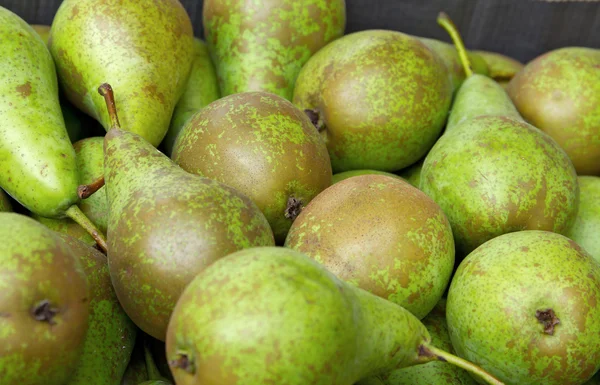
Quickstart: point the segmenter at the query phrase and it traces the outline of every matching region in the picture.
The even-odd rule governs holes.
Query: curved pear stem
[[[430,359],[449,363],[465,370],[481,379],[491,385],[505,385],[505,383],[501,381],[480,367],[468,361],[440,349],[427,345],[421,345],[420,356],[431,358]]]
[[[78,188],[78,195],[80,199],[87,199],[101,188],[103,187],[105,183],[104,176],[101,176],[101,177],[89,184],[85,185],[80,185]]]
[[[107,245],[106,240],[104,236],[89,219],[80,209],[77,205],[73,205],[66,210],[66,215],[78,224],[88,232],[96,242],[103,252],[107,254]]]
[[[437,18],[437,23],[441,26],[447,31],[451,38],[457,50],[467,78],[473,74],[470,61],[468,57],[467,52],[461,37],[455,25],[448,15],[444,12],[440,12]]]
[[[104,83],[98,87],[98,93],[104,97],[108,112],[111,123],[111,128],[121,128],[117,113],[115,100],[114,95],[112,88],[109,83]]]

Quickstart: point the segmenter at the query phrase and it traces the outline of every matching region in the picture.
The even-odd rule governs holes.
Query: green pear
[[[89,246],[93,246],[97,243],[92,236],[82,227],[74,221],[69,218],[60,219],[46,218],[31,213],[31,217],[48,228],[60,234],[66,234],[84,243]]]
[[[40,36],[24,21],[16,15],[4,8],[0,7],[0,40],[3,51],[0,61],[0,72],[11,76],[3,76],[0,80],[0,119],[2,123],[0,129],[0,187],[27,209],[37,215],[52,218],[61,218],[70,217],[89,231],[104,249],[105,243],[103,237],[90,221],[81,212],[77,206],[79,199],[77,194],[78,178],[75,154],[67,133],[59,102],[57,81],[53,60]]]
[[[164,341],[169,318],[179,296],[187,284],[203,269],[225,255],[244,248],[274,244],[273,234],[266,218],[259,209],[249,198],[230,187],[216,181],[186,172],[139,135],[119,129],[116,111],[111,109],[114,124],[104,138],[104,171],[109,206],[108,237],[108,261],[113,285],[122,307],[140,329],[155,338]],[[102,88],[110,110],[115,104],[109,85]]]
[[[455,126],[445,132],[425,158],[421,173],[420,189],[432,198],[443,210],[451,223],[459,257],[464,256],[483,243],[504,233],[523,230],[543,230],[565,233],[573,224],[578,210],[579,192],[575,170],[567,155],[551,137],[513,115],[514,109],[508,108],[505,115],[501,115],[503,106],[510,106],[503,88],[490,78],[471,73],[455,97],[460,106],[453,107],[449,120],[457,122]],[[447,27],[446,20],[442,15],[439,21]],[[475,87],[479,92],[471,92],[468,87]],[[462,51],[462,43],[458,37],[457,44]],[[490,116],[485,111],[494,111]]]
[[[68,100],[78,108],[97,120],[108,130],[111,124],[103,99],[96,91],[101,84],[109,82],[118,94],[117,102],[121,111],[121,122],[126,129],[143,137],[155,146],[161,142],[168,129],[175,105],[183,93],[191,66],[193,55],[193,33],[190,20],[184,8],[178,0],[141,1],[137,0],[64,0],[58,10],[53,21],[49,39],[49,47],[56,64],[59,80]]]
[[[424,160],[422,160],[399,172],[399,176],[406,180],[412,185],[417,188],[421,187],[420,186],[421,173]]]
[[[579,210],[574,225],[565,235],[575,241],[581,246],[593,257],[600,263],[600,177],[588,176],[578,176],[578,182],[580,189],[580,201]]]
[[[119,303],[112,285],[106,256],[97,250],[76,239],[64,234],[59,234],[79,260],[87,277],[90,292],[89,303],[90,312],[89,325],[80,357],[80,361],[69,381],[64,385],[119,385],[130,359],[136,338],[137,328],[125,313]]]
[[[405,181],[381,175],[361,175],[336,183],[313,199],[303,210],[293,224],[286,239],[285,246],[299,251],[318,261],[339,278],[381,297],[399,304],[420,319],[426,316],[441,298],[450,280],[454,265],[455,248],[450,224],[439,206],[422,192]]]
[[[383,175],[395,178],[402,179],[402,178],[395,174],[390,173],[381,171],[373,170],[353,170],[351,171],[347,171],[335,174],[332,177],[332,185],[343,180],[347,179],[351,177],[362,175]]]
[[[475,381],[466,371],[462,369],[444,362],[435,361],[429,363],[396,370],[388,373],[383,374],[375,378],[379,380],[381,385],[476,385]],[[442,299],[426,317],[422,321],[430,334],[432,339],[432,344],[448,352],[453,353],[453,349],[448,331],[446,320],[446,300]],[[368,385],[371,378],[360,382],[359,385]]]
[[[195,114],[183,128],[175,144],[172,159],[182,168],[188,172],[210,178],[229,185],[252,199],[265,215],[274,233],[276,241],[282,243],[293,221],[301,209],[317,194],[331,185],[332,172],[327,148],[307,116],[290,102],[276,95],[264,92],[246,92],[219,99]]]
[[[188,81],[184,92],[175,108],[169,129],[163,141],[163,145],[167,155],[171,155],[176,138],[183,127],[190,117],[200,109],[220,98],[220,93],[215,69],[210,57],[207,45],[201,40],[195,37],[194,42],[194,57]]]
[[[167,337],[167,356],[177,385],[231,385],[243,383],[247,385],[277,384],[282,385],[324,384],[333,385],[351,385],[363,378],[398,368],[439,360],[445,360],[479,373],[489,384],[502,384],[473,365],[433,346],[429,333],[416,317],[400,306],[341,281],[315,261],[294,250],[278,247],[259,247],[239,251],[217,261],[202,272],[189,284],[178,301],[169,325]]]
[[[545,53],[527,64],[511,81],[508,87],[508,91],[517,108],[526,120],[551,136],[566,151],[580,175],[600,175],[600,49],[577,47],[565,47]]]
[[[57,234],[30,218],[17,213],[0,213],[0,237],[2,244],[0,251],[0,324],[0,385],[65,385],[79,364],[88,325],[90,294],[85,273],[79,260],[69,247]]]
[[[48,44],[48,42],[51,26],[47,25],[33,24],[31,26],[40,37],[41,37],[45,44]]]
[[[103,151],[104,137],[91,137],[80,140],[73,144],[76,154],[76,158],[79,174],[80,184],[85,185],[91,184],[103,176],[104,170],[104,155]],[[108,222],[108,204],[105,187],[101,187],[93,194],[80,202],[79,206],[82,212],[103,232],[107,232]]]
[[[495,80],[505,88],[508,83],[524,66],[520,61],[499,53],[479,50],[471,52],[483,58],[489,69],[489,76]]]
[[[541,231],[521,231],[500,236],[483,244],[462,261],[452,281],[447,300],[447,322],[452,343],[458,355],[479,365],[509,385],[579,385],[590,379],[600,367],[600,304],[596,301],[600,296],[600,264],[574,242],[559,234]]]
[[[358,169],[371,169],[383,171],[395,171],[407,167],[422,158],[436,141],[445,123],[452,98],[452,84],[444,63],[439,56],[418,39],[395,31],[377,30],[369,30],[349,34],[329,44],[314,55],[301,70],[296,83],[293,102],[311,116],[327,145],[334,173]]]
[[[12,205],[8,196],[1,188],[0,190],[0,212],[12,212]]]
[[[206,39],[218,76],[222,96],[251,91],[261,91],[273,93],[291,101],[296,78],[302,67],[312,55],[328,43],[342,36],[344,32],[346,20],[345,0],[268,0],[256,1],[234,0],[204,0],[203,5],[203,23]]]

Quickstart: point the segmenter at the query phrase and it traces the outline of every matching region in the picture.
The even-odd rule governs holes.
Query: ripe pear
[[[473,51],[473,53],[483,58],[489,69],[489,76],[497,82],[504,88],[506,89],[509,81],[525,66],[522,63],[515,59],[499,53],[486,51]]]
[[[300,210],[317,194],[332,184],[331,162],[325,145],[307,116],[290,102],[276,95],[263,92],[247,92],[225,97],[212,103],[193,116],[182,130],[175,144],[172,159],[186,171],[225,183],[251,198],[262,211],[271,225],[276,241],[283,243],[290,226]]]
[[[179,0],[140,1],[136,0],[64,0],[58,10],[53,21],[49,39],[49,47],[56,64],[59,80],[68,100],[78,108],[97,120],[108,130],[111,122],[102,97],[95,92],[103,82],[110,82],[118,96],[116,101],[120,106],[122,123],[126,129],[143,137],[155,146],[161,142],[168,129],[175,105],[184,91],[193,58],[193,33],[190,20]]]
[[[574,222],[579,202],[579,190],[575,170],[567,155],[551,137],[527,123],[515,117],[513,109],[507,108],[502,116],[503,106],[511,105],[502,87],[490,78],[471,73],[459,90],[449,120],[457,124],[445,132],[425,158],[421,174],[420,189],[432,198],[442,209],[450,221],[460,258],[483,243],[504,233],[523,230],[543,230],[566,233]],[[445,18],[441,17],[440,22],[447,26]],[[473,87],[479,92],[471,92],[469,87]],[[462,44],[458,38],[457,43],[462,50]]]
[[[210,57],[207,45],[201,40],[195,37],[194,42],[194,57],[189,77],[183,94],[175,107],[169,129],[162,143],[166,151],[166,155],[171,155],[174,143],[178,134],[191,116],[199,110],[214,101],[220,98],[220,93],[215,69]]]
[[[12,205],[8,196],[1,188],[0,190],[0,212],[12,212]]]
[[[65,385],[79,364],[88,325],[90,294],[86,277],[79,260],[69,247],[57,234],[24,215],[13,213],[0,213],[0,237],[2,244],[0,251],[0,324],[0,385]]]
[[[412,185],[417,188],[421,187],[420,186],[421,173],[424,160],[422,160],[399,172],[399,176],[406,180]]]
[[[450,224],[439,206],[422,192],[405,181],[381,175],[361,175],[338,182],[320,194],[307,205],[294,222],[286,239],[285,246],[299,251],[318,261],[339,278],[371,293],[399,304],[420,319],[426,316],[440,299],[450,280],[454,264],[454,243]]]
[[[349,34],[329,44],[314,55],[301,70],[296,83],[293,102],[300,108],[308,111],[327,145],[334,173],[358,169],[371,169],[383,171],[394,171],[407,167],[422,158],[436,141],[445,123],[452,98],[452,84],[445,65],[441,58],[418,39],[399,32],[382,30],[368,30]]]
[[[393,178],[402,179],[402,178],[395,174],[390,173],[381,171],[373,170],[353,170],[339,173],[332,176],[332,185],[343,180],[347,179],[351,177],[362,175],[383,175],[388,176]]]
[[[0,81],[0,118],[2,122],[0,129],[0,187],[28,210],[40,216],[52,218],[61,218],[70,217],[89,231],[104,249],[105,245],[104,238],[91,222],[82,213],[77,206],[79,199],[77,194],[78,180],[75,152],[69,140],[59,102],[57,81],[53,60],[45,44],[33,28],[15,14],[0,6],[0,39],[2,50],[0,61],[0,73],[7,74]]]
[[[571,385],[584,384],[600,367],[600,306],[597,300],[600,296],[600,264],[574,242],[559,234],[541,231],[521,231],[500,236],[485,243],[470,254],[460,265],[451,283],[447,303],[447,323],[452,343],[458,355],[480,365],[506,383],[512,385]]]
[[[222,97],[237,93],[255,91],[270,92],[291,101],[296,78],[302,67],[312,55],[328,43],[342,36],[344,32],[346,20],[345,0],[268,0],[256,1],[234,0],[204,0],[203,5],[203,23],[207,44],[217,71]]]
[[[336,385],[351,385],[363,378],[395,369],[437,360],[445,360],[479,372],[490,384],[502,384],[471,364],[434,347],[425,326],[415,317],[402,307],[341,281],[315,261],[294,250],[278,247],[259,247],[240,251],[219,260],[197,275],[180,297],[169,324],[167,339],[167,356],[177,385],[232,385],[236,384],[259,385],[271,383],[281,385],[321,384]]]
[[[130,359],[136,338],[137,328],[125,313],[119,303],[112,285],[106,256],[97,250],[66,234],[58,234],[64,241],[79,260],[87,277],[90,292],[89,301],[90,314],[88,327],[79,364],[70,378],[64,385],[119,385]]]
[[[593,175],[600,176],[600,50],[580,47],[565,47],[548,52],[528,63],[511,81],[508,87],[508,91],[517,108],[526,120],[551,136],[569,155],[579,175]]]
[[[108,260],[112,281],[119,300],[126,312],[139,328],[155,338],[164,341],[169,318],[180,294],[193,277],[213,262],[230,253],[248,247],[274,245],[273,234],[265,217],[256,205],[245,195],[222,183],[186,172],[139,135],[119,129],[111,87],[105,84],[101,89],[113,118],[113,126],[106,135],[104,141],[104,170],[109,208],[108,235]]]
[[[571,228],[565,235],[576,242],[582,247],[594,258],[600,263],[600,177],[590,176],[578,176],[578,182],[580,189],[580,201],[579,210],[574,224]]]

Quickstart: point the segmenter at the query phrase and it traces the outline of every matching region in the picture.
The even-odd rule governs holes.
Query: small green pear
[[[600,177],[590,176],[578,176],[578,182],[580,189],[580,201],[579,210],[574,224],[571,228],[565,235],[575,241],[581,246],[593,257],[600,263]]]

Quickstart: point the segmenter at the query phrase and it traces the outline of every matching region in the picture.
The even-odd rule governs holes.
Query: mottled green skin
[[[175,107],[169,129],[163,141],[163,145],[166,151],[167,155],[171,155],[176,138],[179,133],[189,118],[202,108],[220,98],[220,92],[215,68],[211,60],[207,45],[201,40],[195,37],[194,42],[194,57],[190,73],[185,90],[183,94]]]
[[[185,290],[178,302],[170,322],[167,337],[167,356],[170,362],[185,354],[191,363],[190,372],[171,365],[177,385],[260,385],[267,384],[290,385],[350,385],[369,375],[419,363],[418,349],[421,344],[431,341],[427,330],[413,315],[401,307],[342,282],[318,263],[298,252],[285,248],[267,247],[244,250],[230,255],[214,263],[195,278]]]
[[[1,189],[0,190],[0,212],[12,212],[12,205],[7,194]]]
[[[89,233],[78,224],[69,218],[59,219],[47,218],[39,216],[32,214],[31,217],[37,221],[50,229],[54,231],[62,234],[66,234],[83,242],[89,246],[94,246],[96,242]]]
[[[383,175],[399,179],[403,179],[395,174],[390,173],[381,171],[373,170],[353,170],[339,173],[333,175],[332,180],[332,185],[343,180],[347,179],[351,177],[362,175]]]
[[[551,136],[563,147],[571,159],[579,175],[593,175],[600,176],[600,49],[568,47],[551,51],[531,61],[509,82],[508,91],[517,108],[525,119]]]
[[[328,151],[317,131],[304,112],[295,107],[292,103],[276,95],[263,92],[247,92],[225,97],[202,109],[186,123],[175,144],[172,159],[188,172],[210,178],[229,185],[252,199],[265,215],[271,226],[277,242],[282,244],[293,221],[285,215],[289,198],[293,197],[301,201],[303,206],[332,183],[332,171]]]
[[[579,176],[578,181],[580,189],[580,201],[579,210],[574,224],[571,228],[565,235],[575,241],[600,263],[600,177],[588,176]]]
[[[88,325],[89,309],[89,292],[85,274],[79,261],[67,245],[52,231],[28,217],[13,213],[0,213],[0,237],[2,244],[0,251],[0,317],[0,385],[64,385],[78,365]],[[43,300],[49,301],[51,307],[58,310],[52,320],[55,324],[33,318],[32,310]]]
[[[503,82],[508,81],[514,77],[524,66],[522,63],[508,56],[493,52],[483,51],[473,51],[473,53],[483,58],[489,69],[489,77],[490,77],[498,82]]]
[[[396,370],[379,376],[378,378],[382,385],[476,385],[475,380],[464,370],[445,362],[434,361],[426,364]],[[428,315],[422,321],[429,332],[431,336],[433,345],[446,351],[453,353],[453,349],[449,335],[446,320],[446,302],[443,298]],[[367,382],[361,380],[360,385],[367,385]]]
[[[106,256],[97,250],[68,235],[59,234],[79,260],[87,277],[90,292],[89,303],[90,314],[89,319],[89,325],[79,363],[70,379],[63,385],[119,385],[130,359],[136,338],[137,328],[125,313],[119,303],[112,285]]]
[[[49,47],[56,64],[59,79],[66,96],[74,105],[100,122],[107,131],[111,125],[104,99],[96,90],[102,83],[109,83],[114,90],[121,125],[125,129],[137,133],[156,146],[161,142],[168,129],[174,108],[185,87],[193,57],[193,33],[191,23],[185,10],[178,0],[158,0],[141,2],[137,0],[64,0],[55,15],[49,37]]]
[[[119,300],[127,314],[142,330],[154,337],[164,341],[168,321],[176,302],[184,288],[197,273],[216,260],[232,252],[249,247],[274,244],[273,235],[265,217],[251,200],[235,190],[218,182],[187,173],[138,135],[118,129],[111,129],[105,136],[104,152],[105,156],[105,179],[110,210],[107,236],[109,265],[112,281]]]
[[[399,176],[403,178],[416,188],[420,188],[421,173],[424,160],[416,163],[408,168],[403,170],[399,172]]]
[[[398,32],[381,30],[368,30],[347,35],[331,43],[315,54],[303,68],[297,80],[293,101],[299,108],[317,110],[326,128],[321,133],[327,144],[334,173],[362,168],[384,171],[395,171],[411,165],[424,156],[437,139],[446,120],[452,96],[452,85],[443,62],[435,53],[417,39]]]
[[[458,91],[453,102],[452,110],[447,122],[445,132],[452,130],[457,126],[466,121],[482,115],[493,116],[502,116],[521,121],[523,120],[507,93],[497,82],[490,78],[482,75],[475,74],[469,77]]]
[[[426,157],[422,168],[420,189],[438,203],[450,221],[459,254],[463,256],[488,240],[505,233],[523,230],[544,230],[564,233],[573,225],[577,213],[579,201],[579,190],[576,173],[567,155],[547,134],[524,122],[505,117],[484,115],[466,121],[443,135]]]
[[[66,209],[78,201],[77,192],[78,183],[75,154],[68,136],[59,104],[58,87],[53,60],[44,43],[37,33],[17,15],[0,6],[0,39],[2,52],[0,62],[0,130],[0,187],[31,212],[47,217],[63,217]]]
[[[463,65],[462,64],[459,57],[458,52],[453,44],[430,38],[416,37],[425,44],[432,50],[439,55],[446,66],[447,70],[452,82],[454,93],[458,90],[466,78]],[[467,53],[473,72],[487,76],[491,73],[488,65],[482,56],[472,51],[468,51]]]
[[[104,137],[92,137],[80,140],[73,145],[75,149],[80,180],[80,184],[90,184],[103,176],[104,170],[104,156],[103,151]],[[106,233],[108,222],[108,204],[106,188],[102,187],[91,196],[78,203],[81,210],[98,228],[101,232]]]
[[[307,205],[294,222],[286,239],[285,246],[299,251],[321,263],[337,277],[372,293],[402,306],[420,319],[426,316],[440,299],[450,280],[454,264],[455,248],[450,224],[439,206],[423,193],[406,182],[399,179],[380,175],[363,175],[347,179],[334,185],[320,194]]]
[[[345,0],[205,0],[203,4],[203,25],[207,43],[216,68],[222,96],[251,91],[263,91],[273,93],[291,101],[296,79],[302,67],[314,53],[327,44],[343,35],[346,21]]]
[[[469,255],[460,265],[452,281],[447,300],[447,322],[452,343],[458,355],[479,365],[509,385],[573,385],[585,383],[600,367],[600,268],[600,264],[575,243],[562,235],[540,231],[523,231],[503,235],[488,242]],[[544,325],[536,318],[536,311],[552,309],[560,322],[554,329],[553,336],[544,332]]]

